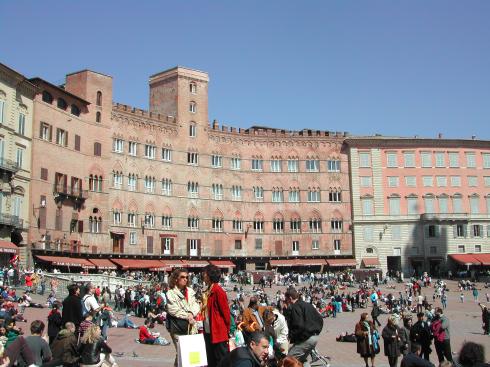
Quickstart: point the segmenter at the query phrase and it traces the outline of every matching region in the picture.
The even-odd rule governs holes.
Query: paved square
[[[490,336],[482,335],[481,311],[477,304],[472,299],[471,291],[465,291],[465,303],[461,303],[459,299],[459,291],[454,281],[449,281],[448,286],[448,307],[445,313],[450,320],[451,343],[453,352],[457,353],[464,341],[472,341],[486,346],[486,361],[490,360]],[[117,356],[118,364],[123,367],[133,367],[172,366],[175,355],[174,345],[164,346],[141,345],[135,342],[138,337],[138,330],[110,328],[108,342]],[[336,318],[324,318],[324,329],[317,349],[323,354],[331,357],[331,366],[361,367],[365,364],[356,352],[356,343],[340,343],[335,341],[335,336],[344,331],[353,332],[362,310],[357,310],[353,312],[337,314]],[[28,335],[28,326],[31,321],[37,318],[47,321],[48,309],[38,309],[28,308],[25,315],[30,322],[26,324],[20,324]],[[381,351],[376,360],[376,367],[388,367],[388,362],[383,353],[383,345],[381,341]],[[383,292],[396,294],[403,289],[403,284],[397,284],[395,289],[388,289],[381,287]],[[159,325],[155,329],[164,337],[170,340],[168,333],[163,326]],[[423,288],[422,293],[432,300],[433,288]],[[480,292],[480,301],[484,301],[486,291],[490,293],[490,289],[483,288]],[[285,290],[285,287],[274,287],[265,291],[271,295],[279,289]],[[437,358],[434,346],[431,361],[437,365]],[[381,315],[380,319],[383,328],[386,323],[387,315]],[[143,318],[131,318],[138,326],[142,324]],[[435,306],[439,306],[441,302],[437,301]],[[482,288],[482,284],[478,284],[478,289]],[[370,307],[365,311],[370,313]],[[350,287],[349,292],[355,289]],[[234,296],[233,291],[229,296]],[[39,300],[39,295],[34,297]]]

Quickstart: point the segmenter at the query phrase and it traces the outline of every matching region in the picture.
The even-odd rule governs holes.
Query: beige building
[[[0,63],[0,196],[0,265],[6,264],[12,254],[17,251],[11,242],[17,245],[25,245],[27,241],[27,231],[29,224],[29,199],[31,172],[31,156],[33,109],[33,99],[37,90],[36,86],[34,85],[22,75]],[[20,253],[21,261],[25,261],[26,252],[21,248]]]

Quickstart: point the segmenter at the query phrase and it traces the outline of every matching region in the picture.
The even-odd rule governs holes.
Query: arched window
[[[95,142],[94,145],[94,155],[97,156],[101,156],[101,144],[97,142]]]
[[[100,112],[96,112],[96,122],[99,123],[101,122],[101,114]]]
[[[197,84],[195,82],[191,82],[189,85],[189,90],[191,94],[196,94],[197,92]]]
[[[67,105],[66,101],[62,98],[58,98],[57,101],[57,107],[63,110],[66,110],[68,105]]]
[[[191,101],[189,105],[189,112],[194,113],[196,113],[197,109],[197,106],[195,102],[193,101]]]
[[[102,106],[102,92],[100,91],[97,92],[96,101],[96,105],[98,106]]]
[[[73,104],[71,106],[71,114],[72,114],[78,117],[80,115],[80,111],[79,107]]]
[[[42,101],[51,104],[53,102],[53,98],[51,94],[47,91],[43,91],[42,96]]]

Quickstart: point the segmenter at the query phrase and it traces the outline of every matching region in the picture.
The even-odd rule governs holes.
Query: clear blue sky
[[[196,1],[88,1],[0,1],[0,61],[29,77],[38,76],[54,83],[62,83],[67,73],[87,68],[114,76],[114,101],[148,109],[148,78],[151,74],[178,65],[204,70],[210,74],[209,117],[231,126],[246,127],[255,124],[288,129],[307,128],[349,132],[353,134],[416,135],[434,137],[441,131],[445,137],[469,137],[473,135],[490,140],[490,1],[419,0],[403,1],[284,1],[255,0]]]

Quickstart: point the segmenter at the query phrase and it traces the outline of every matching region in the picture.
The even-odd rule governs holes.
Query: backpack
[[[93,295],[89,294],[88,294],[84,296],[82,300],[82,314],[84,318],[91,310],[87,309],[86,302],[86,301],[89,297],[93,297],[96,298]]]
[[[431,323],[431,330],[434,337],[436,341],[441,342],[443,342],[445,338],[445,333],[442,327],[442,321],[443,320],[439,319]]]

